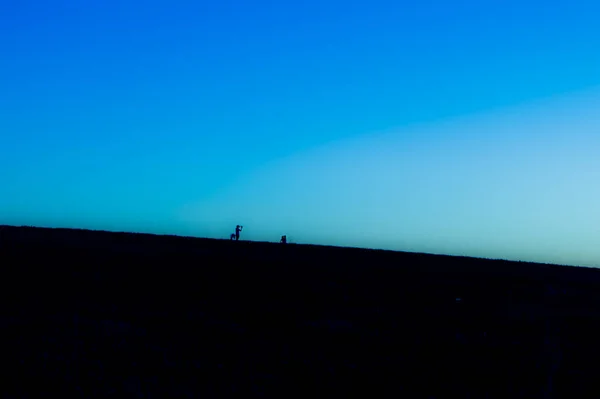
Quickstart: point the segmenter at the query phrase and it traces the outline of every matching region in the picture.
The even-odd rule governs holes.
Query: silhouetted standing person
[[[281,244],[285,244],[287,243],[287,239],[286,235],[283,235],[281,238],[280,242]]]
[[[235,240],[238,241],[240,236],[240,233],[243,228],[243,226],[237,225],[235,231]]]

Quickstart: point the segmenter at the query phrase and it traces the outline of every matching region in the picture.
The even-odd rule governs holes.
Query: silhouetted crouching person
[[[287,239],[286,235],[283,235],[281,238],[280,242],[281,244],[285,244],[287,243]]]

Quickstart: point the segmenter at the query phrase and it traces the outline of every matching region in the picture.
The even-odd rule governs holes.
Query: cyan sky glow
[[[244,225],[243,239],[276,241],[285,233],[292,242],[367,247],[600,267],[600,31],[597,27],[600,4],[590,1],[552,2],[528,1],[391,1],[213,2],[5,1],[0,9],[0,223],[162,233],[227,238],[237,223]]]

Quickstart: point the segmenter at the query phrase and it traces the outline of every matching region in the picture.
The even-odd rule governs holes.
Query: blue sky
[[[243,238],[276,241],[284,233],[297,242],[360,246],[585,265],[600,265],[598,188],[600,122],[596,114],[600,106],[600,32],[597,27],[600,5],[594,2],[487,1],[391,1],[213,2],[33,1],[3,1],[0,16],[0,223],[92,228],[226,237],[237,223],[244,224]]]

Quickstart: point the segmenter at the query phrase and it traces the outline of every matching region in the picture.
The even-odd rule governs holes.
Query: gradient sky
[[[51,1],[5,0],[0,4],[0,224],[70,227],[191,235],[226,238],[237,223],[244,224],[243,239],[275,241],[284,233],[294,242],[345,245],[594,266],[600,266],[600,77],[600,3],[593,1],[546,2],[525,0],[481,1],[277,1]]]

